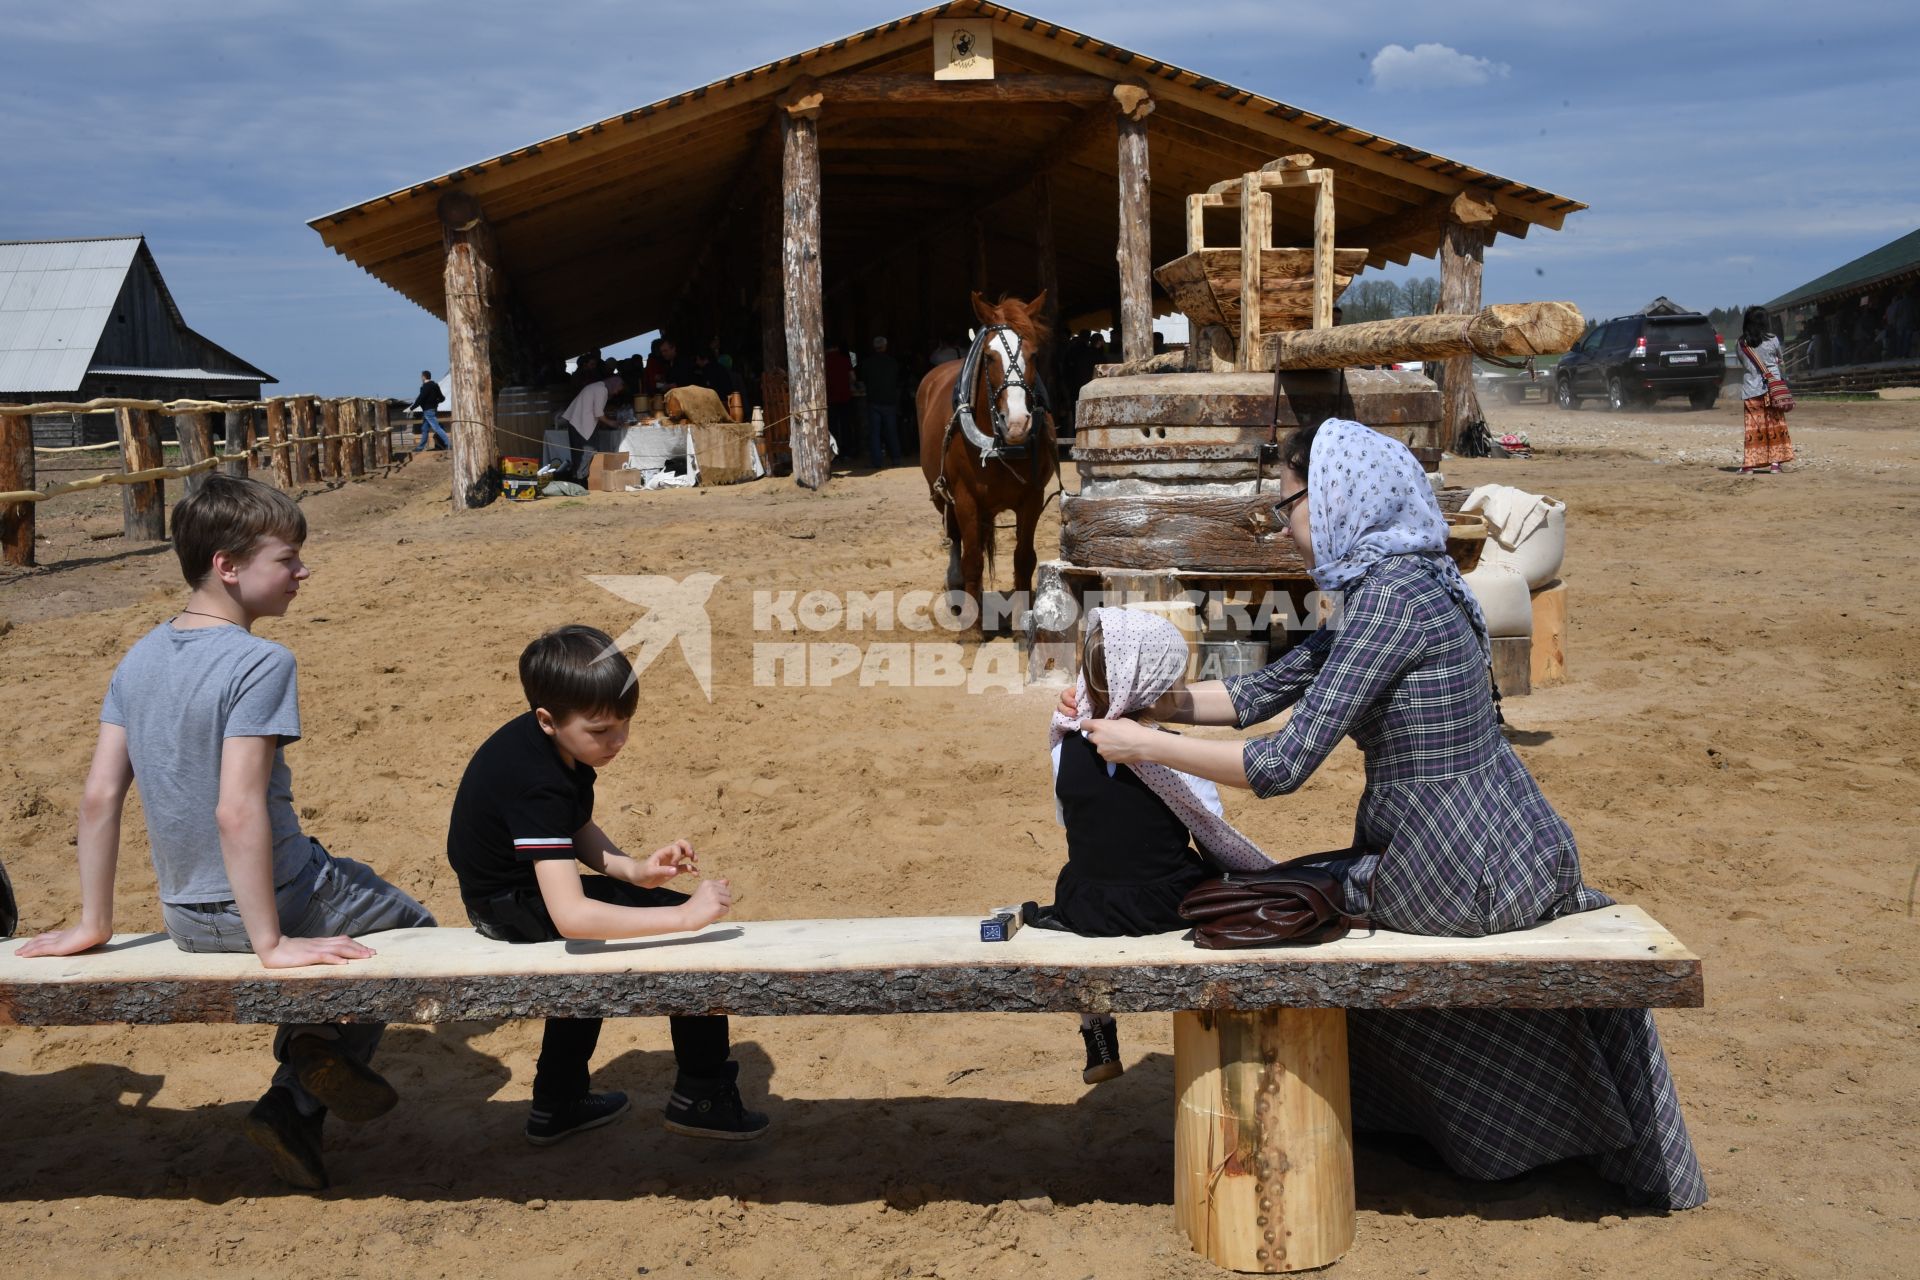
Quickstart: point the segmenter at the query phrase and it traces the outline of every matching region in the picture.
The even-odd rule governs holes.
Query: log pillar
[[[439,203],[445,253],[444,279],[453,401],[446,427],[450,442],[452,506],[456,512],[488,504],[493,496],[488,477],[497,467],[494,413],[495,396],[491,358],[495,328],[493,278],[498,267],[491,232],[477,201],[460,191],[445,194]]]
[[[785,316],[792,426],[791,438],[795,481],[806,489],[822,489],[830,476],[831,456],[826,410],[827,398],[824,374],[818,114],[821,98],[817,89],[804,81],[790,93],[782,115],[782,219]]]
[[[215,446],[211,413],[197,412],[178,415],[174,418],[182,465],[190,465],[215,457]],[[204,487],[207,471],[187,476],[182,483],[186,496],[192,496]]]
[[[1323,1267],[1338,1259],[1352,1243],[1355,1229],[1346,1015],[1343,1009],[1282,1008],[1257,1011],[1182,1012],[1174,1014],[1176,1114],[1175,1131],[1175,1217],[1197,1251],[1219,1266],[1243,1272],[1280,1273]]]
[[[121,408],[115,412],[125,471],[131,473],[161,467],[164,459],[157,418],[153,411]],[[124,535],[128,541],[159,541],[165,539],[165,498],[164,481],[154,480],[122,486]]]
[[[1119,229],[1117,250],[1120,290],[1119,326],[1123,360],[1147,359],[1152,353],[1152,285],[1150,179],[1145,121],[1155,105],[1146,89],[1122,84],[1113,90],[1118,116]]]
[[[1449,219],[1440,248],[1441,291],[1436,313],[1471,314],[1481,310],[1483,258],[1489,235],[1482,227]],[[1459,428],[1482,417],[1473,385],[1471,355],[1451,357],[1442,365],[1440,383],[1444,401],[1441,436],[1445,449],[1456,449]]]
[[[276,398],[267,401],[266,416],[270,463],[277,483],[282,490],[291,491],[295,484],[294,461],[298,446],[288,444],[288,400]]]
[[[220,470],[231,476],[242,478],[248,477],[252,445],[251,430],[252,409],[231,409],[223,412],[222,433],[222,452],[227,455],[241,454],[248,456],[236,457],[230,456],[223,460]]]
[[[36,469],[32,438],[32,417],[23,415],[0,415],[0,491],[24,491],[36,488]],[[8,566],[30,567],[35,564],[34,544],[37,503],[32,502],[0,504],[0,555]]]

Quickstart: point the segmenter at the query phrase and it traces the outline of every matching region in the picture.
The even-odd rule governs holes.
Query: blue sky
[[[671,5],[585,0],[528,4],[277,0],[5,0],[0,16],[0,117],[8,132],[0,239],[145,233],[191,325],[279,376],[282,390],[334,394],[405,390],[419,367],[445,363],[445,331],[430,317],[323,247],[306,219],[909,12],[910,0],[818,0],[805,6],[746,0]],[[1663,292],[1695,308],[1763,301],[1920,225],[1920,6],[1830,0],[1817,6],[1689,0],[1684,4],[1304,3],[1049,0],[1029,12],[1366,129],[1591,203],[1564,231],[1499,242],[1487,258],[1488,299],[1572,298],[1591,316],[1620,314]]]

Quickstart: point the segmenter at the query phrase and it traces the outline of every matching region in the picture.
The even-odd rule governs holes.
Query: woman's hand
[[[1081,721],[1081,732],[1097,749],[1103,760],[1116,764],[1159,763],[1153,749],[1169,736],[1128,718],[1102,720],[1086,719]]]
[[[1062,691],[1060,699],[1055,708],[1056,713],[1070,720],[1076,720],[1080,718],[1080,712],[1077,700],[1077,685],[1070,685]]]

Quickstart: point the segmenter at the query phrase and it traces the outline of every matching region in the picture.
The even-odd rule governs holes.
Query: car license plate
[[[1697,354],[1676,354],[1667,356],[1668,364],[1696,364],[1700,358]]]

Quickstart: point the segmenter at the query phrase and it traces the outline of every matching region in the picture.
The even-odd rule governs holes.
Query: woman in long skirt
[[[1128,719],[1081,720],[1078,727],[1110,763],[1157,763],[1269,797],[1293,792],[1349,734],[1367,758],[1352,854],[1338,864],[1348,909],[1394,931],[1468,937],[1524,928],[1612,902],[1584,884],[1572,834],[1503,737],[1492,700],[1485,618],[1445,551],[1446,524],[1420,466],[1404,446],[1356,422],[1331,420],[1291,436],[1283,449],[1283,494],[1275,509],[1321,590],[1345,593],[1340,627],[1320,630],[1261,672],[1176,687],[1152,711],[1159,721],[1246,726],[1294,709],[1278,733],[1242,743],[1159,733]],[[1491,1179],[1582,1156],[1636,1202],[1675,1210],[1702,1204],[1707,1194],[1655,1026],[1648,1010],[1531,1010],[1351,1010],[1349,1023],[1355,1128],[1421,1135],[1460,1174]]]
[[[1782,347],[1779,338],[1768,331],[1768,317],[1764,307],[1752,306],[1745,311],[1740,342],[1743,373],[1744,447],[1741,473],[1780,472],[1784,464],[1794,460],[1794,449],[1788,433],[1785,414],[1770,404],[1768,396],[1768,379],[1784,380]]]

